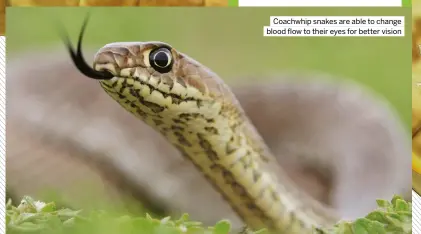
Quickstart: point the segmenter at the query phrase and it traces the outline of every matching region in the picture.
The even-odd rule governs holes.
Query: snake
[[[81,29],[76,52],[67,37],[67,46],[75,66],[86,76],[98,80],[100,85],[109,96],[116,101],[125,109],[160,133],[186,158],[191,161],[212,185],[218,190],[248,227],[254,230],[265,228],[271,231],[289,233],[312,233],[315,228],[330,227],[338,221],[338,216],[329,208],[323,206],[299,190],[288,178],[248,119],[238,102],[228,87],[217,74],[198,62],[163,42],[133,42],[108,44],[99,50],[95,56],[93,69],[85,62],[81,48],[83,36],[88,21],[87,17]]]
[[[217,74],[187,55],[180,52],[167,43],[159,42],[116,42],[105,45],[96,53],[92,67],[85,61],[82,51],[82,41],[88,20],[86,18],[79,35],[76,50],[67,36],[63,38],[74,64],[82,74],[97,81],[104,91],[126,110],[161,134],[188,160],[192,163],[222,196],[248,227],[253,230],[265,228],[274,233],[308,233],[323,232],[322,228],[331,227],[341,219],[333,209],[323,205],[303,192],[292,182],[251,123],[228,86]]]

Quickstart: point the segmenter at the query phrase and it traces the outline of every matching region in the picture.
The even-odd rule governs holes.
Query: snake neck
[[[312,233],[313,227],[332,226],[338,220],[330,211],[302,192],[290,181],[268,149],[234,98],[229,101],[212,101],[188,104],[183,111],[170,112],[148,102],[138,103],[137,99],[122,98],[118,93],[112,91],[102,84],[106,92],[124,108],[159,132],[186,158],[191,161],[250,228],[256,229],[265,228],[275,231],[284,231],[288,233]],[[156,109],[160,109],[158,115]]]

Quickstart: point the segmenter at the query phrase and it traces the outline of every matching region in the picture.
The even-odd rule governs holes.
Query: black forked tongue
[[[111,72],[107,71],[97,71],[92,68],[88,65],[83,56],[82,50],[81,50],[84,33],[88,22],[89,16],[90,15],[87,15],[82,26],[78,39],[78,40],[77,50],[76,53],[69,38],[68,34],[66,32],[62,32],[63,39],[72,59],[73,62],[79,71],[86,76],[94,79],[103,80],[108,80],[114,77],[114,76]]]

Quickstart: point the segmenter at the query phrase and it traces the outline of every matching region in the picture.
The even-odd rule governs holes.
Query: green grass
[[[116,234],[114,233],[125,234],[139,233],[146,234],[179,234],[183,233],[188,234],[222,234],[233,233],[229,221],[222,220],[211,227],[204,226],[199,222],[191,221],[186,213],[180,219],[173,220],[169,217],[162,219],[156,219],[148,215],[144,217],[118,216],[102,211],[96,211],[85,214],[81,211],[77,211],[66,208],[57,208],[53,202],[46,203],[35,201],[30,197],[24,197],[21,202],[17,207],[12,205],[10,199],[7,205],[6,225],[7,233],[12,234],[40,233],[53,234]],[[412,233],[412,204],[396,196],[391,202],[383,200],[378,200],[378,209],[372,212],[365,217],[356,220],[352,222],[340,222],[334,227],[324,230],[326,234],[367,234],[371,233],[382,234],[407,234]],[[264,230],[260,230],[252,233],[257,234],[268,233]]]

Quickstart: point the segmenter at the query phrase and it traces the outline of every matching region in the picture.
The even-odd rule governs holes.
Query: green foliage
[[[214,227],[205,227],[199,222],[190,221],[187,213],[177,220],[171,220],[169,216],[160,220],[147,215],[143,217],[116,216],[103,211],[96,211],[84,216],[81,211],[77,211],[64,208],[58,209],[54,203],[46,203],[38,201],[34,201],[31,197],[24,197],[20,204],[16,207],[12,205],[10,200],[8,200],[6,218],[7,232],[13,234],[43,233],[50,234],[65,234],[69,233],[86,234],[112,234],[116,233],[125,234],[139,233],[146,234],[226,234],[230,232],[231,227],[229,222],[225,220],[220,221]],[[352,222],[343,222],[339,223],[334,227],[328,230],[324,230],[324,233],[333,234],[339,233],[348,234],[364,234],[368,233],[385,234],[393,234],[395,233],[406,234],[412,233],[412,210],[411,203],[405,201],[396,195],[391,202],[382,200],[378,200],[378,209],[372,212],[365,217]],[[263,229],[253,234],[266,232]]]
[[[358,219],[352,222],[340,222],[333,228],[325,232],[330,234],[338,233],[349,234],[368,234],[372,233],[381,234],[408,234],[412,233],[412,203],[404,200],[400,196],[395,196],[391,202],[384,200],[377,200],[378,209],[368,214],[366,217]]]

